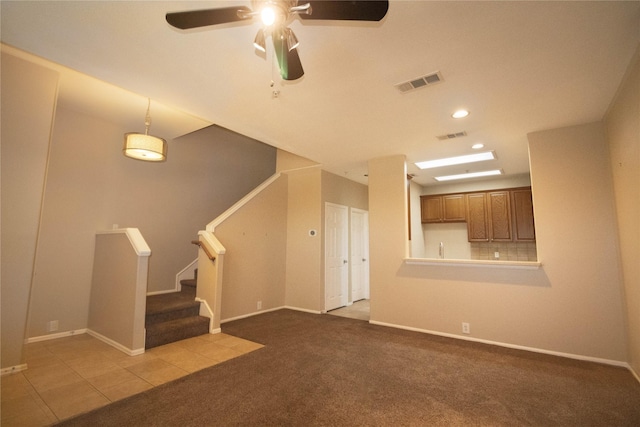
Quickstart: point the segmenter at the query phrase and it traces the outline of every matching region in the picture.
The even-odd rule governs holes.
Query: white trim
[[[200,316],[209,317],[209,333],[215,333],[213,326],[214,313],[206,300],[201,298],[196,297],[195,300],[200,303],[199,314]]]
[[[508,261],[469,260],[438,259],[428,258],[405,258],[404,262],[409,265],[420,265],[446,267],[484,267],[500,269],[523,269],[536,270],[541,268],[542,263],[538,262]]]
[[[218,255],[224,254],[226,253],[226,249],[219,241],[215,236],[212,231],[206,230],[197,231],[199,236],[201,236]]]
[[[146,295],[149,296],[164,294],[179,292],[181,290],[175,289],[168,289],[170,290],[166,290],[147,292]]]
[[[105,230],[96,232],[96,234],[126,234],[126,235],[135,251],[138,256],[145,256],[147,257],[151,255],[151,251],[145,240],[137,228],[125,228],[123,229],[119,229]]]
[[[636,380],[640,383],[640,376],[629,364],[629,369]]]
[[[284,170],[278,171],[282,174],[294,174],[296,173],[320,168],[321,169],[323,165],[321,164],[313,164],[315,165],[304,166],[297,168]]]
[[[145,353],[145,348],[134,349],[130,349],[92,330],[88,329],[87,333],[93,337],[121,351],[130,356],[136,356]]]
[[[258,194],[268,187],[272,183],[278,179],[281,175],[281,173],[276,173],[270,177],[257,187],[246,195],[241,199],[220,215],[206,226],[206,231],[213,233],[216,227],[226,220]]]
[[[195,259],[180,271],[176,275],[175,283],[175,287],[176,291],[180,292],[182,288],[180,281],[187,278],[194,278],[195,274],[195,270],[197,269],[198,258]]]
[[[220,321],[221,324],[229,322],[246,318],[251,317],[269,312],[270,312],[279,310],[286,307],[283,306],[270,309],[263,310],[238,316],[226,319]]]
[[[321,314],[325,313],[323,311],[306,309],[297,307],[289,306],[284,306],[281,308],[287,309],[304,312],[314,314]]]
[[[412,331],[456,339],[481,343],[519,350],[521,350],[550,355],[585,361],[627,368],[631,370],[630,365],[626,362],[580,355],[574,354],[541,349],[537,348],[517,345],[493,341],[446,333],[405,326],[370,320],[369,323],[376,325]]]
[[[222,320],[221,319],[221,324],[254,316],[283,309],[287,309],[309,313],[314,314],[323,314],[323,312],[318,310],[312,310],[296,307],[290,306],[281,306],[274,308],[259,311]]]
[[[58,333],[35,337],[26,338],[25,343],[32,343],[50,340],[67,337],[87,333],[87,329],[85,327],[84,329],[72,330]]]
[[[27,370],[27,364],[21,364],[19,365],[13,366],[5,368],[0,369],[0,376],[3,376]]]

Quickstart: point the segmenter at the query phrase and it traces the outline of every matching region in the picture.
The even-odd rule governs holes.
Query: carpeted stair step
[[[192,288],[195,290],[195,289],[197,286],[197,279],[184,279],[180,281],[180,283],[184,290],[185,287]]]
[[[147,297],[147,301],[145,323],[148,326],[154,324],[186,317],[197,316],[199,313],[200,303],[194,300],[195,295],[186,290],[182,292],[155,295]]]
[[[209,319],[199,315],[200,309],[200,303],[196,301],[197,273],[196,268],[193,279],[184,279],[180,281],[182,291],[149,296],[147,298],[145,322],[146,333],[145,340],[145,348],[149,349],[158,346],[209,333]]]
[[[146,326],[145,348],[147,349],[189,338],[209,333],[209,318],[201,316],[191,316],[157,323]]]

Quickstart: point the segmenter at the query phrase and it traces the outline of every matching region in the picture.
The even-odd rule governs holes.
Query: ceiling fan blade
[[[321,0],[317,1],[307,1],[311,6],[312,11],[310,15],[304,14],[299,15],[301,19],[340,20],[380,21],[387,14],[389,3],[387,0],[383,1],[377,0],[326,1]]]
[[[278,34],[282,33],[274,33],[272,36],[274,47],[274,51],[277,58],[282,78],[289,81],[299,79],[305,74],[296,48],[289,51],[287,48],[287,44],[283,38]]]
[[[287,53],[287,75],[283,78],[286,80],[296,80],[300,78],[304,75],[304,71],[296,48]]]
[[[180,29],[187,29],[240,21],[252,18],[249,16],[245,16],[252,12],[248,7],[241,6],[231,7],[212,9],[167,13],[165,18],[169,24]]]

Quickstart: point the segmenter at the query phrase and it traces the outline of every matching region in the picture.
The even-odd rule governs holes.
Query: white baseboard
[[[629,369],[637,381],[640,383],[640,375],[630,366],[629,365]]]
[[[423,333],[451,338],[475,342],[503,347],[508,348],[527,351],[544,354],[597,363],[616,366],[620,367],[624,367],[632,371],[630,366],[627,362],[593,357],[561,352],[553,351],[531,347],[517,345],[493,341],[446,333],[428,330],[381,322],[370,320],[369,323],[376,325],[401,329]]]
[[[93,337],[121,351],[130,356],[134,356],[142,354],[145,352],[145,348],[134,349],[130,349],[125,346],[110,339],[92,330],[88,329],[87,333]]]
[[[32,343],[50,340],[62,338],[82,334],[87,333],[87,329],[77,329],[79,330],[74,330],[62,332],[41,336],[36,337],[32,337],[25,339],[25,343]]]
[[[150,296],[164,294],[179,292],[180,292],[180,289],[179,288],[175,288],[173,289],[158,291],[148,292],[147,291],[146,296]]]
[[[315,314],[322,314],[323,312],[319,310],[313,310],[296,307],[290,306],[286,306],[282,307],[282,308],[294,310],[308,313]]]
[[[285,307],[280,307],[263,310],[234,317],[226,319],[222,319],[220,322],[221,324],[250,317],[251,317],[269,312],[276,311],[281,309]]]
[[[19,364],[21,365],[11,366],[13,367],[2,368],[0,371],[0,376],[10,375],[11,374],[26,370],[27,368],[27,364]]]
[[[322,312],[317,310],[311,310],[297,307],[289,306],[281,306],[273,308],[259,311],[238,316],[226,319],[221,320],[221,324],[254,316],[283,309],[287,309],[316,314],[322,314]]]

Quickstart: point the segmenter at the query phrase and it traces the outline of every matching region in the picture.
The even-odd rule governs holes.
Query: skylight
[[[499,170],[491,170],[478,172],[474,172],[461,174],[444,176],[434,177],[435,181],[449,181],[453,180],[473,178],[500,175],[504,174],[502,170],[498,169]]]
[[[469,163],[470,163],[488,160],[492,160],[496,158],[494,151],[490,151],[479,153],[466,155],[441,159],[418,162],[414,163],[421,169],[425,169]]]

